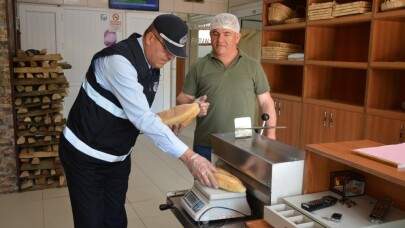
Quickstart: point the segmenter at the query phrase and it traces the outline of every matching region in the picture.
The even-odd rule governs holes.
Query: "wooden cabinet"
[[[341,141],[360,139],[362,134],[363,118],[363,113],[361,112],[351,111],[310,104],[304,104],[303,113],[303,118],[301,138],[301,147],[304,148],[307,144],[328,142]]]
[[[351,153],[353,149],[379,146],[384,145],[379,143],[367,140],[359,140],[357,141],[349,141],[333,143],[311,144],[306,146],[306,157],[304,171],[303,193],[306,194],[325,191],[329,191],[330,175],[331,172],[345,170],[352,170],[365,176],[366,184],[365,189],[365,193],[370,196],[376,198],[389,198],[393,200],[394,206],[405,211],[405,198],[403,197],[405,193],[405,173],[391,166]]]
[[[285,126],[288,128],[282,129],[277,129],[277,141],[279,141],[293,146],[298,148],[299,146],[300,133],[302,105],[300,101],[294,101],[283,98],[283,96],[277,96],[273,97],[275,102],[275,106],[277,117],[277,126]]]
[[[302,115],[300,141],[299,145],[302,150],[307,143],[329,142],[342,140],[369,139],[383,143],[398,143],[398,131],[385,126],[391,119],[399,121],[399,128],[405,120],[405,111],[401,107],[401,103],[405,101],[405,45],[402,39],[405,35],[405,9],[400,9],[382,12],[381,5],[385,0],[372,0],[372,12],[344,16],[320,20],[308,20],[304,22],[272,25],[268,21],[268,9],[272,3],[279,2],[289,6],[294,10],[303,5],[307,8],[313,3],[327,3],[331,0],[309,0],[305,1],[275,0],[263,0],[263,20],[262,45],[266,46],[268,40],[301,45],[304,47],[304,60],[300,61],[262,59],[262,65],[267,75],[274,97],[281,96],[285,100],[293,101],[302,103]],[[296,139],[289,139],[281,139],[289,144]],[[391,139],[391,131],[395,131],[395,139]],[[348,3],[356,1],[346,0],[338,3]],[[284,125],[290,125],[294,123],[283,122]],[[327,127],[331,124],[333,128]]]

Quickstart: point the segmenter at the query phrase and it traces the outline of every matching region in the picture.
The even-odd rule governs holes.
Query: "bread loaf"
[[[157,113],[157,114],[162,120],[165,124],[170,126],[171,125],[181,124],[183,128],[188,126],[192,121],[197,116],[200,111],[200,109],[198,103],[190,103],[192,104],[188,104],[178,105],[173,107],[167,110]]]
[[[217,168],[217,172],[213,173],[214,176],[218,184],[219,188],[229,191],[234,192],[246,192],[246,188],[240,180],[240,179],[226,171],[226,170],[219,168]]]

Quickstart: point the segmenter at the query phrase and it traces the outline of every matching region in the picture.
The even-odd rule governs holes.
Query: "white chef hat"
[[[235,15],[228,13],[222,13],[217,15],[212,19],[210,27],[210,30],[217,29],[228,29],[238,33],[240,32],[240,27],[238,19]]]

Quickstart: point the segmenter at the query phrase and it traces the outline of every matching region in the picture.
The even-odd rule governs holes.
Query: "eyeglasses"
[[[160,37],[158,37],[153,31],[152,33],[155,37],[161,44],[165,50],[166,51],[169,53],[171,52],[169,51],[168,50],[165,44],[163,44],[165,43],[161,41]]]

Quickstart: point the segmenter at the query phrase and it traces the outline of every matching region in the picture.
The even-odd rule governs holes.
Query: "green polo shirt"
[[[197,123],[194,138],[194,145],[203,146],[211,146],[211,135],[215,133],[235,132],[234,119],[241,117],[251,117],[254,125],[257,121],[257,100],[256,96],[270,91],[269,83],[260,63],[256,60],[239,50],[239,54],[231,63],[228,67],[225,67],[221,61],[214,57],[212,52],[208,54],[198,61],[192,66],[187,74],[185,82],[182,91],[186,94],[194,96],[197,98],[203,95],[207,95],[207,100],[210,104],[208,114],[204,117],[197,118]]]

